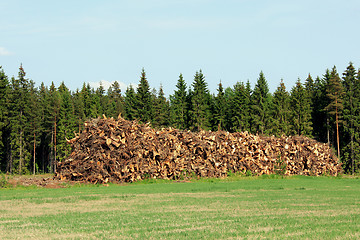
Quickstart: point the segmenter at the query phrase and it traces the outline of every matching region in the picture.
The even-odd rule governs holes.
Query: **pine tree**
[[[151,119],[152,112],[151,99],[150,87],[148,82],[146,78],[146,74],[144,69],[142,69],[141,75],[140,82],[137,89],[136,98],[136,108],[135,106],[136,112],[136,118],[142,122],[149,122]]]
[[[311,137],[312,136],[311,115],[310,97],[308,95],[305,89],[301,83],[299,78],[295,86],[292,88],[291,93],[290,101],[291,105],[291,117],[292,127],[293,133],[299,135],[303,135]]]
[[[205,78],[201,70],[198,72],[196,72],[192,86],[193,88],[191,97],[192,109],[191,116],[193,124],[193,128],[198,131],[202,129],[205,130],[210,130],[210,95]]]
[[[269,92],[268,84],[262,71],[261,71],[258,79],[251,96],[252,116],[252,132],[264,134],[269,128],[269,123],[271,123],[270,115],[271,95]]]
[[[335,66],[334,66],[330,75],[329,83],[327,86],[327,96],[329,100],[329,104],[327,105],[325,109],[328,113],[329,115],[333,115],[335,117],[336,133],[337,151],[339,159],[340,157],[340,145],[339,126],[341,119],[341,115],[343,108],[343,99],[344,91],[340,78],[338,74]]]
[[[281,80],[280,84],[277,89],[274,93],[273,102],[273,114],[274,124],[273,124],[275,127],[272,132],[274,134],[277,136],[285,135],[289,135],[290,133],[290,96],[286,89],[284,82]]]
[[[172,124],[175,128],[182,129],[186,129],[188,126],[188,114],[189,116],[188,109],[187,94],[186,89],[187,87],[182,75],[181,73],[177,82],[176,87],[177,88],[174,92],[174,95],[170,96],[171,112],[171,120]]]

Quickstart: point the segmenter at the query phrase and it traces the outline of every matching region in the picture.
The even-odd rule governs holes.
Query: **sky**
[[[64,0],[60,1],[38,0],[0,0],[0,65],[9,77],[17,76],[19,67],[22,62],[27,78],[34,80],[38,87],[43,81],[46,86],[50,86],[52,81],[58,87],[62,81],[71,90],[81,89],[84,82],[96,88],[100,81],[105,87],[115,81],[119,82],[123,91],[131,84],[137,85],[143,67],[151,88],[159,89],[162,84],[166,96],[173,94],[181,72],[187,84],[191,86],[195,73],[201,69],[204,75],[211,93],[215,93],[220,80],[224,87],[232,87],[239,81],[245,82],[249,80],[253,88],[262,70],[272,92],[276,91],[282,78],[289,92],[299,77],[303,83],[309,73],[314,77],[321,76],[335,65],[339,73],[343,72],[351,60],[356,68],[360,68],[360,30],[360,0],[304,0],[300,1],[278,0],[94,0]]]

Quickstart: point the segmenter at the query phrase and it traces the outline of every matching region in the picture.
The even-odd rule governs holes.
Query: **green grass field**
[[[192,182],[173,182],[139,183],[124,185],[96,186],[84,185],[58,189],[28,188],[0,189],[0,239],[7,239],[205,239],[240,239],[244,238],[297,239],[360,239],[360,179],[324,177],[302,177],[298,176],[289,178],[269,177],[256,178],[250,177],[235,177],[228,179],[205,179]]]

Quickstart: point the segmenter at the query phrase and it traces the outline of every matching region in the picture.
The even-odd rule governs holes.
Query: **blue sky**
[[[359,68],[360,40],[360,0],[306,0],[300,1],[278,0],[122,0],[115,1],[81,0],[45,1],[3,0],[0,3],[0,63],[8,76],[17,76],[18,68],[21,62],[29,78],[35,81],[38,86],[42,81],[49,87],[52,81],[58,86],[63,81],[71,89],[81,88],[84,82],[121,82],[123,87],[139,82],[141,69],[145,69],[150,86],[157,89],[162,84],[166,94],[172,94],[180,73],[182,73],[187,84],[191,85],[195,72],[202,69],[208,83],[210,91],[215,94],[220,79],[225,87],[231,87],[238,81],[250,81],[253,87],[261,70],[263,71],[272,93],[283,79],[289,91],[299,77],[303,82],[309,73],[314,77],[323,75],[326,69],[336,65],[341,74],[351,60]]]

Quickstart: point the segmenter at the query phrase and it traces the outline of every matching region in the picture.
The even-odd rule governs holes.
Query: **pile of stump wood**
[[[264,137],[243,132],[230,133],[225,131],[203,131],[197,132],[183,131],[172,128],[166,128],[159,130],[153,129],[147,124],[140,124],[136,121],[128,121],[120,117],[116,119],[103,117],[85,123],[85,128],[78,136],[68,141],[72,146],[72,152],[65,161],[58,163],[55,179],[89,182],[94,183],[121,182],[131,182],[148,178],[173,179],[183,179],[189,177],[224,177],[231,173],[241,172],[245,174],[257,175],[268,174],[300,175],[338,175],[341,171],[340,163],[329,146],[303,136],[281,137]]]

